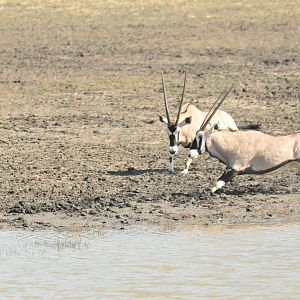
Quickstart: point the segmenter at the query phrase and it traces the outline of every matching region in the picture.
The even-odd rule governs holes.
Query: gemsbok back
[[[184,95],[186,83],[186,72],[185,74],[183,88],[177,116],[172,121],[170,116],[167,99],[163,71],[161,74],[165,109],[166,113],[166,118],[161,116],[159,117],[160,121],[167,125],[167,131],[169,139],[169,172],[174,172],[174,157],[178,152],[178,146],[182,146],[185,148],[189,148],[195,137],[195,135],[200,126],[203,122],[208,112],[200,110],[190,103],[183,104]],[[229,114],[221,110],[217,110],[213,116],[210,122],[207,123],[203,130],[206,131],[210,129],[212,125],[218,122],[221,129],[227,129],[233,131],[238,131],[238,128],[233,118]],[[192,157],[189,157],[186,164],[186,168],[182,172],[182,174],[187,174],[190,165],[192,161]],[[243,129],[257,128],[257,125],[248,125],[240,127]]]
[[[217,181],[216,185],[212,189],[213,193],[224,186],[227,182],[233,179],[236,175],[253,174],[264,174],[275,170],[289,163],[294,161],[298,162],[300,167],[300,132],[294,134],[282,136],[276,136],[265,134],[259,131],[250,130],[250,131],[233,131],[221,129],[217,122],[207,131],[204,130],[206,123],[210,121],[225,98],[223,98],[212,112],[207,115],[206,119],[197,131],[196,136],[190,147],[190,157],[194,158],[207,151],[211,157],[217,158],[222,163],[226,165],[225,171]]]

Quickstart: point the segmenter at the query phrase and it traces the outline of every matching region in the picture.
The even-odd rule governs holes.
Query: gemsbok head
[[[167,125],[167,129],[169,140],[169,154],[170,164],[169,171],[174,173],[174,164],[173,157],[178,151],[178,147],[181,143],[181,128],[185,125],[190,124],[192,120],[192,116],[187,116],[182,120],[180,120],[180,116],[182,108],[185,90],[186,82],[186,77],[187,75],[185,71],[183,89],[177,115],[175,119],[171,120],[166,93],[166,90],[164,80],[164,75],[162,71],[161,75],[162,79],[162,84],[166,117],[159,116],[160,121]]]
[[[160,121],[166,124],[167,126],[168,133],[169,137],[169,151],[172,155],[176,154],[178,150],[178,146],[180,139],[180,130],[183,125],[190,124],[191,122],[191,117],[189,116],[179,123],[182,106],[183,102],[186,83],[186,71],[185,73],[184,80],[183,89],[176,118],[172,122],[170,115],[166,93],[166,91],[163,72],[161,73],[162,79],[162,84],[164,100],[166,114],[166,118],[161,116],[159,116]]]

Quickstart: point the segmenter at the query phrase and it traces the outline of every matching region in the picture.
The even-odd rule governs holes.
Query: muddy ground
[[[211,102],[226,84],[235,82],[235,90],[222,107],[235,118],[237,125],[261,122],[261,130],[266,133],[285,134],[300,131],[300,25],[298,1],[158,1],[67,1],[1,0],[0,5],[0,55],[1,59],[0,78],[0,183],[0,228],[14,227],[39,228],[53,227],[74,229],[82,227],[103,228],[111,227],[122,228],[129,224],[158,224],[166,226],[181,224],[194,224],[201,225],[300,220],[300,169],[295,165],[269,176],[241,176],[225,187],[220,195],[211,196],[208,191],[223,170],[223,166],[206,154],[193,164],[189,175],[183,176],[179,173],[184,167],[187,150],[182,148],[176,160],[176,174],[167,173],[168,160],[166,128],[158,121],[158,115],[164,113],[160,82],[160,71],[164,68],[171,111],[176,114],[185,68],[188,72],[185,102],[189,101],[201,108],[208,108]]]

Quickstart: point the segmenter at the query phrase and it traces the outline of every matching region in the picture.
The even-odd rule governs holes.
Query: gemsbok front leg
[[[186,163],[186,168],[180,173],[184,175],[188,174],[188,172],[190,165],[191,164],[193,159],[192,160],[191,155],[188,155],[188,159]]]
[[[175,154],[173,154],[169,153],[169,167],[168,171],[171,173],[174,173],[174,168],[175,158]]]
[[[211,189],[212,193],[215,193],[218,189],[222,188],[225,184],[233,179],[237,174],[237,172],[231,168],[227,166],[224,172],[220,178],[217,181],[216,186]]]

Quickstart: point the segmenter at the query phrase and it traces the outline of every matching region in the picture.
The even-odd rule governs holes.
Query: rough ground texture
[[[286,134],[300,131],[300,34],[299,1],[182,1],[178,0],[124,1],[0,0],[0,54],[1,58],[0,79],[0,152],[0,227],[24,227],[35,228],[54,227],[73,228],[77,226],[120,228],[134,223],[181,224],[221,224],[286,220],[300,220],[300,169],[296,165],[267,176],[240,176],[225,187],[220,195],[211,196],[208,192],[224,168],[218,161],[205,155],[192,164],[190,175],[183,176],[179,173],[184,167],[187,151],[182,149],[176,160],[177,171],[174,175],[167,172],[168,161],[166,128],[158,121],[158,114],[164,114],[159,72],[164,68],[171,111],[176,114],[183,79],[182,72],[188,68],[188,76],[185,100],[205,110],[227,83],[235,82],[235,89],[222,107],[233,116],[238,125],[260,122],[263,133]]]

